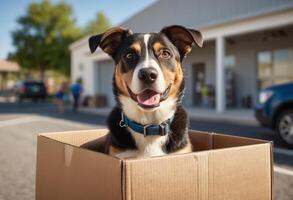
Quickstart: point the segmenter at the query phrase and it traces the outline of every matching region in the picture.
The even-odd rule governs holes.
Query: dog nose
[[[154,83],[158,76],[158,73],[156,69],[152,67],[148,67],[150,68],[146,68],[140,69],[140,70],[138,74],[138,78],[142,81],[148,84]]]

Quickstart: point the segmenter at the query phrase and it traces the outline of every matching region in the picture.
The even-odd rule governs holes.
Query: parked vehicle
[[[261,125],[268,127],[276,131],[283,142],[284,142],[288,145],[293,148],[293,82],[285,84],[271,86],[261,91],[259,95],[259,102],[255,108],[255,116]]]
[[[16,94],[18,98],[19,102],[21,102],[25,99],[30,99],[36,101],[40,100],[45,101],[47,96],[47,91],[44,83],[40,81],[25,81],[18,83],[16,87]]]

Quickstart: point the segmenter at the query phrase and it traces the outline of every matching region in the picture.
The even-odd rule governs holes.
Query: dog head
[[[159,33],[132,33],[130,30],[119,27],[112,28],[101,34],[90,37],[89,42],[90,49],[92,53],[99,47],[114,59],[116,65],[114,75],[114,92],[119,102],[121,96],[126,97],[137,103],[140,108],[146,111],[153,110],[160,107],[160,103],[168,99],[181,100],[183,89],[184,91],[184,77],[181,63],[184,57],[191,51],[193,43],[197,44],[198,46],[202,47],[203,43],[201,32],[176,25],[175,25],[163,28]]]

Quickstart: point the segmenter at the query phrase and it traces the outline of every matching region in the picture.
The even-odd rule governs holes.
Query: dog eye
[[[171,52],[169,50],[165,49],[164,48],[161,52],[161,57],[165,59],[169,59],[171,56]]]
[[[133,59],[134,55],[132,52],[128,52],[125,56],[125,58],[129,60]]]

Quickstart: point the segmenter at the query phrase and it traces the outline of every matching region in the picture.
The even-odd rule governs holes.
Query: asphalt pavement
[[[31,103],[27,102],[22,104],[14,103],[0,103],[0,183],[0,200],[29,200],[34,199],[36,151],[36,137],[38,133],[45,132],[88,129],[94,129],[104,127],[106,122],[105,117],[94,114],[86,113],[75,113],[69,110],[62,114],[58,113],[55,107],[48,103]],[[274,195],[277,200],[293,200],[293,151],[282,144],[276,136],[273,131],[253,125],[245,125],[222,122],[202,120],[190,121],[190,128],[198,130],[209,131],[234,135],[252,137],[274,141],[275,147],[274,153],[275,165],[275,178]]]

